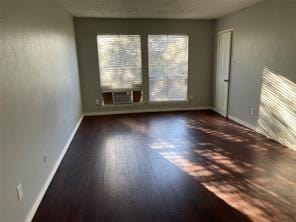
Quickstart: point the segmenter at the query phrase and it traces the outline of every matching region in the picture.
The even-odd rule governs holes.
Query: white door
[[[216,94],[215,107],[217,112],[226,117],[227,117],[228,113],[228,105],[229,85],[230,73],[231,61],[231,57],[232,35],[232,30],[228,30],[219,33],[218,36],[217,62],[216,88]]]

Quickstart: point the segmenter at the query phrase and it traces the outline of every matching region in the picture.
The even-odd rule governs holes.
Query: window
[[[149,81],[149,95],[150,101],[187,101],[187,90],[188,68],[188,36],[184,35],[149,35],[148,37]]]
[[[138,35],[98,35],[97,38],[99,65],[100,80],[101,88],[102,92],[109,92],[142,89],[142,73],[141,50],[141,37]]]

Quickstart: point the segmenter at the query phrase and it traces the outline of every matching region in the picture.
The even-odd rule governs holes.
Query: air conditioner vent
[[[114,92],[112,93],[113,99],[113,104],[131,104],[132,102],[132,93],[130,91],[126,91],[124,92]]]

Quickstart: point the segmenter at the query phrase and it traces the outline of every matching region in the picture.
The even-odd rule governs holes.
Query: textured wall
[[[17,222],[24,221],[53,166],[64,147],[81,115],[81,109],[79,79],[72,17],[62,9],[57,0],[30,0],[26,1],[18,0],[4,0],[4,44],[0,44],[4,54],[0,61],[2,86],[1,91],[2,99],[1,106],[4,110],[4,123],[0,125],[4,130],[4,177],[1,177],[1,182],[4,182],[4,217],[0,221],[7,222]],[[23,183],[24,197],[21,202],[17,202],[16,187],[19,183]],[[47,155],[47,162],[43,162],[43,155]]]
[[[200,21],[196,20],[182,20],[124,19],[90,19],[76,18],[74,23],[76,34],[79,60],[80,76],[82,89],[84,112],[108,111],[157,109],[193,107],[193,108],[204,107],[212,106],[212,67],[213,49],[214,27],[214,22],[209,20]],[[147,104],[121,107],[103,108],[95,104],[95,100],[100,98],[100,87],[98,83],[99,73],[96,38],[97,34],[118,34],[116,33],[129,34],[140,34],[142,37],[143,48],[147,47],[147,34],[189,34],[189,81],[188,92],[193,98],[190,104]],[[147,103],[148,94],[147,71],[147,50],[143,50],[143,73],[144,95]]]
[[[233,59],[234,63],[232,69],[230,99],[230,115],[234,116],[255,127],[266,135],[296,150],[296,73],[295,69],[296,47],[295,41],[296,37],[296,1],[286,1],[267,1],[234,14],[218,20],[216,28],[217,32],[229,28],[234,28],[233,53]],[[255,115],[251,115],[251,108],[255,108]]]
[[[4,130],[3,123],[3,117],[4,119],[3,112],[3,98],[3,84],[2,80],[3,76],[2,77],[3,74],[0,70],[0,221],[2,217],[3,219],[3,148],[4,150],[3,135]],[[3,9],[2,0],[0,0],[0,46],[4,45],[3,44],[3,21],[2,23]],[[0,50],[0,58],[3,58],[3,50]],[[1,71],[1,67],[0,69]]]

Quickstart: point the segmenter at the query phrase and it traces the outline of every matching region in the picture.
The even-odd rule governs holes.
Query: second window
[[[188,60],[188,35],[149,35],[148,37],[149,81],[149,100],[153,102],[154,101],[187,101]]]

